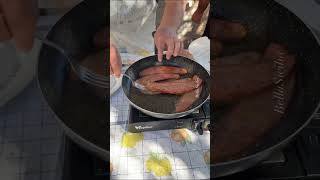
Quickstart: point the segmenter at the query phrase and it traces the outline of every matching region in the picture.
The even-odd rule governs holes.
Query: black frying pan
[[[71,78],[71,69],[69,63],[59,51],[43,44],[40,52],[38,68],[38,79],[42,94],[50,109],[56,116],[56,118],[67,136],[82,147],[97,156],[107,161],[109,160],[109,136],[107,132],[110,128],[108,115],[109,110],[108,108],[109,98],[105,98],[101,99],[89,85],[79,80]],[[107,25],[107,19],[109,15],[106,10],[108,1],[100,0],[86,0],[77,5],[60,19],[53,27],[48,34],[47,38],[56,43],[65,49],[75,61],[79,61],[89,54],[94,52],[93,37],[101,28]]]
[[[271,41],[286,45],[291,53],[297,56],[296,77],[296,84],[294,87],[294,94],[285,113],[279,122],[261,138],[257,139],[255,143],[242,154],[219,163],[212,164],[214,177],[226,176],[246,169],[255,165],[282,148],[288,143],[308,124],[312,117],[319,107],[320,95],[320,51],[319,40],[308,26],[290,11],[272,0],[240,0],[236,1],[232,0],[215,0],[212,5],[212,10],[213,16],[232,21],[240,22],[248,26],[250,30],[249,36],[244,42],[237,44],[228,46],[225,55],[251,50],[261,51]],[[212,152],[214,154],[214,143]],[[259,122],[259,117],[255,120]]]
[[[128,78],[124,77],[122,81],[122,86],[124,93],[128,99],[131,105],[148,115],[159,118],[169,119],[182,117],[187,115],[198,109],[204,103],[208,100],[209,94],[209,84],[208,84],[210,76],[206,69],[196,62],[185,57],[180,56],[174,57],[167,61],[164,55],[164,60],[161,63],[157,61],[157,56],[149,56],[138,61],[133,64],[126,70],[125,74],[129,75],[134,80],[139,79],[139,72],[146,68],[159,65],[173,66],[186,68],[188,71],[187,75],[180,77],[182,78],[191,77],[194,75],[198,75],[203,81],[203,88],[200,96],[193,105],[183,112],[175,113],[175,104],[180,97],[176,95],[156,94],[158,95],[148,95],[143,93],[138,89],[132,86],[131,82]]]

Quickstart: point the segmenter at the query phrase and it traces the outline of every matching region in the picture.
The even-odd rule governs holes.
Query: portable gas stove
[[[187,116],[179,118],[173,119],[161,119],[152,117],[143,113],[130,105],[128,127],[128,131],[135,133],[147,131],[151,131],[166,130],[172,129],[187,128],[193,130],[197,130],[200,135],[205,131],[209,130],[210,126],[210,103],[208,100],[204,105],[191,114]]]

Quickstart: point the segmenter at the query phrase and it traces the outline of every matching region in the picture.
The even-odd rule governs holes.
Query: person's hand
[[[16,45],[17,49],[26,52],[32,49],[33,45],[33,41],[34,35],[36,29],[37,7],[37,0],[0,0],[0,42],[9,40],[13,39]]]
[[[175,29],[174,28],[166,27],[162,27],[160,26],[157,30],[155,34],[155,44],[157,48],[158,54],[158,61],[162,61],[163,57],[163,51],[167,50],[166,57],[168,59],[170,59],[172,55],[176,57],[179,53],[182,48],[183,50],[183,42],[179,39],[177,38],[177,34]]]
[[[122,65],[121,57],[118,51],[118,50],[115,45],[111,42],[110,43],[110,74],[114,74],[116,77],[120,77],[121,73],[121,69]]]

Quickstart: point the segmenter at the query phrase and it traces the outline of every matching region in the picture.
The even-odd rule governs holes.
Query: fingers
[[[113,75],[114,74],[112,69],[110,65],[110,74]]]
[[[181,48],[182,42],[180,40],[176,40],[175,43],[174,52],[174,56],[177,56],[181,50]]]
[[[156,33],[155,36],[155,40],[154,42],[156,46],[157,50],[158,61],[160,62],[164,59],[163,58],[164,44],[162,38],[159,38],[158,33]]]
[[[165,41],[156,42],[157,49],[158,53],[158,61],[162,62],[163,56],[164,47],[167,47],[166,59],[170,60],[169,59],[173,56],[178,56],[179,54],[179,53],[183,47],[183,42],[181,40],[177,39],[174,39],[172,38]]]
[[[166,41],[167,45],[166,43],[167,47],[166,59],[168,59],[169,60],[173,54],[173,53],[175,46],[175,41],[173,39],[169,39]]]
[[[111,60],[110,65],[111,69],[110,70],[111,74],[113,74],[117,77],[120,77],[121,73],[121,68],[122,64],[121,66],[121,61],[115,60]]]
[[[179,55],[179,53],[183,47],[183,44],[181,40],[179,39],[172,39],[167,41],[167,45],[168,49],[166,58],[169,59],[170,59],[172,55],[175,57]]]
[[[183,46],[183,44],[181,40],[177,38],[176,30],[171,28],[165,27],[166,28],[162,27],[163,28],[158,28],[154,36],[155,36],[155,44],[157,48],[158,57],[158,61],[160,61],[161,62],[163,58],[163,52],[165,49],[165,47],[167,51],[166,55],[166,59],[168,59],[168,60],[173,56],[177,56]]]
[[[32,49],[35,30],[36,28],[36,2],[33,0],[0,0],[0,5],[2,8],[3,13],[5,17],[6,22],[9,28],[9,32],[11,32],[13,38],[16,44],[17,49],[22,51],[27,52]]]
[[[158,56],[158,61],[161,62],[163,58],[164,45],[163,44],[159,44],[159,42],[157,46]]]
[[[115,75],[116,77],[120,77],[121,73],[121,69],[122,65],[120,54],[119,55],[118,51],[116,47],[112,46],[111,48],[110,46],[110,73]]]

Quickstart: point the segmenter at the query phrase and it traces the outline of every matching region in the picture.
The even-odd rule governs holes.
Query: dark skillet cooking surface
[[[96,95],[94,89],[83,82],[79,80],[75,80],[70,77],[71,68],[65,58],[55,50],[47,46],[43,45],[39,57],[38,74],[38,78],[42,93],[50,108],[54,112],[57,117],[58,121],[62,126],[67,136],[87,150],[108,161],[109,157],[108,151],[109,147],[109,138],[107,134],[109,128],[107,103],[109,103],[109,98],[102,99]],[[97,31],[106,25],[106,20],[109,15],[106,10],[107,2],[102,0],[86,0],[77,5],[73,9],[60,19],[48,34],[47,38],[60,45],[76,60],[80,60],[94,51],[92,40]]]
[[[232,54],[242,52],[248,50],[263,50],[269,43],[274,42],[287,46],[290,52],[296,55],[296,78],[295,93],[285,113],[277,125],[262,138],[258,139],[251,147],[244,152],[223,162],[224,164],[214,164],[214,167],[225,166],[227,169],[227,163],[235,165],[243,161],[249,160],[259,153],[273,147],[279,147],[280,143],[285,140],[308,122],[312,114],[318,106],[319,101],[320,83],[320,76],[318,68],[320,64],[319,60],[320,52],[318,43],[313,35],[305,25],[297,17],[275,2],[268,0],[263,1],[247,0],[234,1],[232,0],[216,0],[213,5],[213,12],[214,16],[233,21],[240,22],[249,26],[251,35],[242,42],[231,45],[229,44],[224,47],[229,49],[224,54]],[[259,119],[256,119],[256,126],[259,126]],[[245,157],[248,159],[243,159]]]
[[[225,2],[221,2],[219,1],[214,3],[213,11],[214,17],[225,20],[233,22],[239,22],[245,26],[248,31],[248,36],[240,42],[224,43],[224,48],[222,56],[230,55],[239,53],[247,51],[260,51],[264,49],[268,42],[268,27],[270,19],[269,13],[268,11],[267,4],[261,3],[242,3],[242,1],[237,1],[231,4],[228,0]],[[238,13],[241,12],[241,15]]]
[[[126,94],[130,101],[142,108],[153,112],[162,113],[168,114],[175,113],[175,104],[180,96],[176,95],[158,94],[154,95],[150,95],[144,94],[139,90],[131,85],[130,81],[124,78],[123,85],[124,89],[124,93]],[[209,76],[206,70],[199,64],[189,59],[179,56],[178,57],[174,57],[169,60],[164,59],[162,65],[181,67],[188,69],[188,74],[180,77],[182,78],[191,77],[194,75],[198,75],[203,81],[203,89],[201,93],[200,97],[188,110],[193,108],[205,101],[208,96],[209,92],[208,88]],[[132,65],[127,69],[126,74],[130,75],[134,79],[139,78],[139,72],[146,68],[150,67],[155,66],[160,63],[157,60],[156,56],[151,56],[140,60]]]

